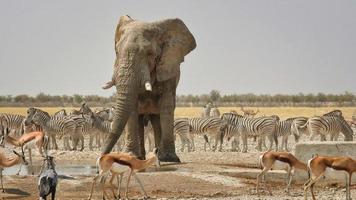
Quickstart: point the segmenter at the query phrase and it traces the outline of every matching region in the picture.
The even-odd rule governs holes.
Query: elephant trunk
[[[104,146],[102,150],[102,154],[106,154],[110,152],[120,137],[123,131],[132,111],[136,108],[137,100],[137,85],[135,71],[135,67],[129,64],[124,65],[119,67],[118,73],[113,76],[117,75],[116,84],[117,92],[116,103],[115,105],[113,121],[111,125],[111,129],[109,135],[106,140]]]

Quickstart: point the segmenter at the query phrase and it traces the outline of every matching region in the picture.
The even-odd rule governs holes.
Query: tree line
[[[257,106],[261,107],[280,106],[308,106],[312,107],[319,106],[356,106],[356,95],[350,92],[345,92],[341,94],[326,94],[322,93],[312,94],[304,94],[302,93],[289,95],[287,94],[274,94],[276,95],[263,94],[259,95],[255,94],[226,94],[222,95],[218,90],[212,90],[209,94],[193,95],[177,95],[176,100],[176,106],[203,106],[210,101],[219,106]],[[20,106],[29,107],[27,106],[56,107],[79,107],[82,102],[86,102],[92,106],[112,106],[115,99],[115,94],[108,97],[105,97],[97,95],[81,95],[77,94],[73,95],[50,95],[42,93],[35,96],[32,96],[24,94],[14,96],[10,95],[0,96],[0,106]]]

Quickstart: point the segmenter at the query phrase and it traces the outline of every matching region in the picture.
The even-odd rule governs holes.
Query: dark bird
[[[39,192],[40,200],[46,200],[47,196],[51,193],[51,199],[54,200],[55,198],[56,188],[58,181],[57,172],[56,174],[55,168],[55,164],[52,156],[47,155],[44,160],[43,164],[41,168],[40,175],[38,182],[38,188]],[[44,165],[46,167],[44,172],[43,169]]]

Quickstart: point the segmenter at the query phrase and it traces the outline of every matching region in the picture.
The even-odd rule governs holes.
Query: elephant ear
[[[196,47],[196,43],[194,37],[183,22],[179,19],[167,19],[159,22],[155,22],[158,27],[162,28],[163,33],[161,41],[163,41],[162,48],[162,52],[160,56],[160,59],[156,67],[157,77],[157,81],[164,81],[179,76],[180,70],[179,66],[184,60],[184,56],[186,55]]]

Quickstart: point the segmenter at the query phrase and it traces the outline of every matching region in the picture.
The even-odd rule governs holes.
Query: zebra
[[[212,103],[209,102],[208,104],[204,106],[202,110],[201,115],[202,118],[209,117],[210,116],[211,108],[213,107]]]
[[[15,135],[19,136],[23,134],[24,130],[23,121],[24,123],[25,116],[20,115],[16,114],[0,113],[0,129],[3,130],[9,130],[13,132],[14,132]],[[10,133],[5,133],[8,134]]]
[[[334,115],[338,116],[342,116],[342,111],[340,110],[334,110],[332,111],[331,111],[327,113],[323,114],[323,116],[336,116]]]
[[[206,144],[208,143],[210,147],[210,145],[206,135],[207,134],[211,136],[215,136],[215,144],[212,149],[214,151],[216,150],[218,142],[220,141],[219,151],[223,150],[222,149],[222,146],[223,132],[226,127],[227,123],[225,123],[225,121],[220,118],[216,117],[208,117],[206,118],[190,118],[188,119],[190,130],[190,134],[203,134],[203,136],[205,140],[204,147],[204,152],[206,149]],[[195,148],[194,141],[193,139],[192,142],[193,148]]]
[[[81,142],[81,146],[80,150],[81,152],[84,148],[84,135],[88,135],[89,133],[90,137],[92,137],[93,127],[93,121],[90,116],[82,114],[80,115],[76,115],[72,114],[65,117],[67,119],[73,120],[76,124],[76,128],[75,132],[76,133],[71,136],[73,146],[73,150],[76,150],[78,145],[79,141]]]
[[[240,151],[239,145],[240,135],[238,131],[238,127],[234,125],[230,124],[227,124],[227,125],[223,132],[224,137],[228,137],[227,138],[228,143],[231,139],[232,137],[231,147],[231,151]]]
[[[288,119],[281,121],[278,120],[277,122],[275,134],[275,137],[277,137],[276,143],[277,141],[276,148],[277,150],[278,148],[278,137],[282,137],[281,151],[282,150],[289,151],[288,146],[288,141],[289,137],[292,133],[292,131],[291,130],[293,122],[298,118],[288,118]],[[296,141],[297,141],[296,137],[298,136],[294,135]]]
[[[303,126],[307,123],[308,119],[307,117],[296,117],[293,121],[291,125],[291,134],[293,134],[296,142],[299,142],[299,140],[302,134],[309,135],[309,133],[307,129],[308,128]]]
[[[37,108],[31,107],[27,109],[27,116],[24,123],[27,126],[33,124],[33,123],[41,126],[45,132],[49,137],[51,141],[51,142],[55,149],[59,149],[55,139],[56,135],[59,135],[60,137],[64,137],[64,148],[65,150],[69,150],[71,149],[69,143],[66,139],[68,137],[74,133],[76,129],[76,125],[75,121],[72,120],[67,118],[54,118],[52,117],[46,112]]]
[[[333,141],[337,140],[338,134],[341,132],[344,136],[344,140],[347,141],[352,141],[353,139],[353,131],[349,125],[343,117],[344,116],[334,115],[327,115],[325,116],[320,116],[309,118],[307,122],[302,128],[306,126],[308,127],[309,132],[311,135],[310,140],[314,140],[313,139],[316,135],[320,135],[322,141],[326,141],[326,135],[330,134],[330,140]]]
[[[103,119],[111,122],[113,119],[114,112],[114,108],[112,107],[110,108],[103,108],[105,109],[95,111],[95,113],[101,117]]]
[[[104,139],[105,139],[110,132],[112,124],[113,123],[106,120],[105,120],[98,115],[95,114],[97,113],[92,112],[91,115],[90,115],[93,122],[93,126],[94,130],[98,133],[96,135],[100,137],[100,135],[104,141]],[[122,151],[122,147],[124,143],[125,132],[123,130],[123,132],[118,141],[117,142],[117,151]],[[91,142],[89,143],[89,147],[92,151],[92,139]],[[100,138],[96,141],[99,141],[99,146],[98,146],[100,149]]]
[[[178,135],[180,137],[181,143],[181,152],[184,152],[185,146],[187,146],[188,152],[195,151],[194,147],[192,146],[192,142],[190,141],[194,140],[193,135],[194,134],[189,134],[190,130],[188,118],[177,118],[175,119],[174,120],[174,131],[175,139]]]
[[[242,152],[247,152],[247,138],[250,137],[258,136],[259,137],[258,144],[256,147],[257,150],[262,151],[262,145],[263,137],[268,137],[270,144],[268,150],[272,150],[273,140],[277,143],[277,138],[276,138],[274,133],[276,130],[276,126],[277,122],[274,118],[270,117],[262,117],[254,118],[244,117],[239,121],[238,126],[238,130],[242,138],[243,142],[243,148]]]
[[[209,116],[212,117],[220,117],[220,113],[219,109],[215,106],[211,108]]]
[[[92,145],[94,136],[95,136],[96,142],[97,147],[100,148],[101,146],[101,140],[104,140],[109,132],[111,128],[111,123],[113,119],[114,108],[113,107],[109,108],[105,108],[101,110],[98,110],[93,112],[91,108],[85,103],[83,103],[79,111],[81,113],[90,116],[94,123],[93,122],[94,133],[90,135],[89,146],[90,150],[93,150]],[[124,136],[118,140],[117,147],[118,151],[122,151],[122,144],[124,144]]]
[[[221,119],[226,121],[228,124],[225,130],[224,131],[224,136],[228,138],[227,139],[229,142],[232,137],[233,139],[233,140],[231,144],[231,150],[234,151],[240,151],[239,145],[240,135],[238,130],[239,120],[240,120],[244,117],[243,116],[238,114],[235,112],[232,112],[228,113],[224,113],[221,115]]]
[[[64,117],[68,116],[66,110],[64,109],[62,109],[56,112],[51,116],[55,117]]]

